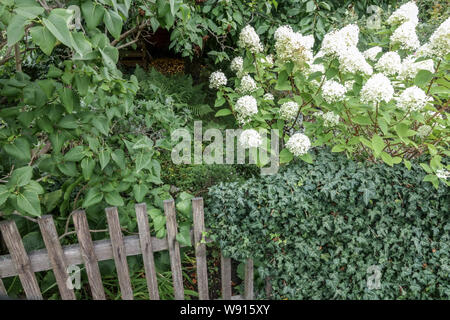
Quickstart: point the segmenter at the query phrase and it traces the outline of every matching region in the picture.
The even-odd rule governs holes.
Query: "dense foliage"
[[[211,228],[211,236],[220,243],[226,255],[242,261],[248,257],[256,258],[260,277],[271,276],[274,298],[289,299],[448,299],[450,295],[449,277],[450,273],[450,240],[449,191],[448,186],[432,192],[430,184],[421,182],[424,174],[416,163],[411,169],[359,163],[347,159],[342,155],[323,151],[317,154],[313,165],[298,161],[287,167],[279,174],[258,179],[251,179],[242,185],[232,184],[221,184],[211,188],[207,205],[207,227]],[[368,290],[367,279],[371,274],[367,269],[373,265],[379,266],[381,273],[381,290]]]

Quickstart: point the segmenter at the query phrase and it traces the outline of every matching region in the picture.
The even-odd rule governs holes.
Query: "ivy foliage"
[[[212,238],[219,242],[225,255],[241,261],[249,257],[256,259],[260,278],[271,277],[274,299],[448,299],[450,295],[449,273],[450,241],[449,191],[447,186],[441,186],[436,192],[429,183],[422,182],[424,173],[415,162],[410,170],[400,166],[374,165],[358,163],[347,159],[341,155],[323,151],[317,153],[314,165],[299,161],[290,165],[277,175],[251,179],[240,186],[236,183],[220,184],[210,189],[206,213],[207,227],[211,228]],[[368,281],[372,275],[371,266],[376,266],[380,272],[380,289],[369,290]]]

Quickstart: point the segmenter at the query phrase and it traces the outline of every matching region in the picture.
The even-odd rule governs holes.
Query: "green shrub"
[[[449,194],[447,185],[436,189],[422,181],[424,173],[415,162],[409,172],[405,167],[356,163],[340,155],[324,152],[318,152],[314,164],[297,162],[287,167],[279,174],[258,179],[251,179],[241,186],[231,183],[214,186],[210,190],[206,208],[207,227],[211,228],[211,237],[219,243],[226,255],[241,261],[248,257],[255,258],[260,277],[271,276],[274,298],[301,299],[446,299],[450,298],[449,266],[450,244]],[[374,264],[381,269],[381,289],[368,290],[367,282],[371,274],[367,269]]]

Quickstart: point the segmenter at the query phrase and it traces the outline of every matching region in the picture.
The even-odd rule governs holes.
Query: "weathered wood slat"
[[[247,259],[245,266],[244,290],[244,296],[245,300],[253,300],[254,298],[254,294],[253,290],[254,284],[253,286],[254,280],[254,275],[253,260],[251,259]]]
[[[65,260],[65,258],[58,236],[54,223],[53,219],[51,215],[46,215],[38,219],[38,222],[45,245],[47,249],[50,262],[52,266],[55,278],[58,285],[59,291],[63,300],[76,300],[75,295],[73,289],[70,289],[67,284],[69,277],[67,270],[68,265]]]
[[[229,258],[224,257],[222,253],[221,254],[221,279],[222,295],[222,299],[225,300],[230,300],[232,297],[231,276],[231,259]]]
[[[119,220],[117,208],[115,207],[112,207],[105,209],[108,223],[109,233],[111,238],[113,250],[113,254],[119,281],[119,286],[121,291],[122,299],[125,300],[133,300],[133,294],[127,261],[124,244],[123,237]]]
[[[97,257],[95,253],[94,247],[90,233],[85,211],[79,210],[73,213],[73,219],[79,243],[80,247],[80,252],[85,265],[88,278],[93,298],[96,300],[106,300],[104,289],[102,284],[100,271],[98,265],[98,261]]]
[[[178,241],[176,241],[177,227],[175,208],[174,200],[164,200],[164,209],[166,217],[167,236],[171,266],[174,290],[174,296],[175,300],[184,300],[184,292],[181,266],[180,247]]]
[[[265,280],[265,289],[266,297],[267,299],[271,299],[272,289],[271,279],[270,277],[266,277]]]
[[[197,282],[198,286],[199,300],[209,300],[208,283],[207,267],[206,252],[206,247],[205,243],[202,243],[203,234],[205,230],[204,221],[203,198],[193,198],[192,201],[193,214],[194,232],[194,244],[196,256]]]
[[[2,280],[0,278],[0,296],[7,296],[7,292]]]
[[[159,296],[157,280],[153,254],[152,241],[150,234],[149,228],[148,217],[146,203],[136,204],[135,208],[137,220],[139,231],[139,237],[142,254],[146,276],[148,290],[150,299],[153,300],[159,300]]]
[[[39,300],[43,299],[36,277],[31,268],[30,260],[26,252],[16,225],[14,221],[4,221],[0,223],[0,231],[2,232],[3,238],[11,255],[13,263],[16,269],[26,295],[29,300],[34,299]]]
[[[41,249],[27,253],[31,262],[31,267],[33,272],[38,272],[52,269],[46,249]],[[98,261],[103,261],[113,259],[112,247],[111,242],[108,238],[104,240],[98,240],[93,242],[94,247],[94,251]],[[78,265],[84,263],[80,250],[80,245],[78,244],[63,246],[64,254],[68,265]],[[0,256],[0,278],[4,278],[18,275],[14,267],[11,256],[8,254],[6,255]],[[127,256],[133,256],[141,254],[141,250],[139,237],[136,235],[125,236],[124,239]],[[153,252],[168,250],[167,238],[159,239],[155,237],[152,237],[152,244]],[[191,232],[191,241],[193,241],[193,232]],[[211,242],[211,240],[207,238],[206,242]],[[184,245],[179,246],[184,248]]]

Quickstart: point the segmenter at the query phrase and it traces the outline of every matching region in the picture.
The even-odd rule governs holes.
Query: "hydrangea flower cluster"
[[[447,180],[448,177],[450,177],[450,171],[443,169],[439,169],[437,170],[436,171],[436,175],[438,178]]]
[[[403,59],[400,69],[399,73],[398,78],[402,80],[409,80],[414,79],[417,74],[421,70],[426,70],[432,73],[435,72],[433,60],[430,59],[417,62],[416,61],[417,58],[412,55]]]
[[[274,100],[274,96],[270,93],[265,93],[263,97],[264,100],[268,101],[272,101]]]
[[[329,80],[325,81],[322,87],[322,95],[326,102],[330,104],[335,102],[342,101],[345,99],[345,94],[347,90],[344,86],[336,81],[332,80]]]
[[[298,103],[297,103],[293,101],[289,101],[282,104],[279,111],[281,118],[285,120],[292,120],[296,118],[298,111],[299,107]]]
[[[252,53],[259,53],[263,51],[263,47],[260,41],[260,39],[258,35],[252,26],[248,25],[247,26],[243,28],[239,36],[238,45],[239,47],[247,49]]]
[[[288,140],[286,144],[286,148],[295,156],[300,156],[305,154],[308,153],[309,149],[311,148],[311,144],[310,140],[307,136],[302,133],[295,133],[295,134],[291,136]]]
[[[238,56],[239,57],[236,57],[232,60],[230,65],[230,69],[238,75],[239,78],[242,75],[243,71],[243,62],[244,64],[243,58]]]
[[[421,137],[419,138],[424,138],[430,134],[432,130],[432,127],[428,125],[421,125],[417,130],[417,136]]]
[[[432,52],[439,57],[443,57],[450,53],[450,16],[439,26],[430,38],[429,45]]]
[[[393,98],[394,93],[394,89],[389,79],[384,75],[379,73],[375,74],[369,78],[362,88],[360,92],[361,97],[360,98],[363,103],[378,103],[383,101],[387,103]]]
[[[412,86],[404,90],[401,95],[397,99],[397,107],[405,111],[418,111],[422,110],[425,106],[430,100],[430,99],[423,90],[416,86]]]
[[[275,47],[277,55],[277,58],[284,62],[292,61],[297,67],[302,68],[306,63],[311,64],[313,57],[312,48],[314,44],[314,40],[313,36],[302,36],[302,34],[294,31],[290,26],[280,26],[275,32],[274,36],[276,41],[275,43]]]
[[[331,32],[325,35],[322,44],[321,51],[326,55],[330,55],[339,56],[344,49],[348,47],[356,47],[358,42],[359,34],[359,27],[353,24],[351,24],[339,30]]]
[[[213,89],[218,89],[221,87],[226,85],[227,83],[227,79],[224,73],[220,71],[216,71],[212,73],[211,74],[209,80],[209,87]]]
[[[415,29],[416,25],[411,22],[405,22],[396,29],[390,38],[391,44],[399,43],[401,48],[407,50],[414,50],[420,47],[420,43],[417,35]]]
[[[240,97],[237,101],[235,105],[235,109],[238,114],[238,121],[242,123],[244,123],[248,122],[250,117],[258,113],[257,101],[254,97],[249,95],[245,95],[245,96]]]
[[[347,47],[341,51],[338,58],[340,65],[340,70],[344,72],[355,73],[360,72],[367,75],[370,75],[374,72],[370,64],[368,64],[363,55],[356,46],[351,46]]]
[[[240,87],[237,89],[242,93],[250,93],[254,92],[257,88],[257,85],[253,78],[249,75],[246,75],[242,77]]]
[[[376,69],[384,74],[389,76],[397,74],[400,70],[401,66],[401,58],[397,52],[394,52],[390,51],[383,54],[378,61],[375,66]]]
[[[245,148],[251,148],[260,146],[262,143],[262,139],[260,135],[256,130],[252,129],[247,129],[242,132],[239,139],[240,144]]]
[[[382,53],[382,48],[378,46],[373,46],[375,47],[372,47],[363,52],[363,54],[365,58],[372,61],[376,61],[376,57],[381,51]]]
[[[409,1],[411,2],[406,3],[401,6],[388,18],[387,23],[391,25],[397,24],[401,24],[407,22],[409,22],[415,25],[417,25],[419,21],[418,20],[419,9],[418,8],[414,1]]]

